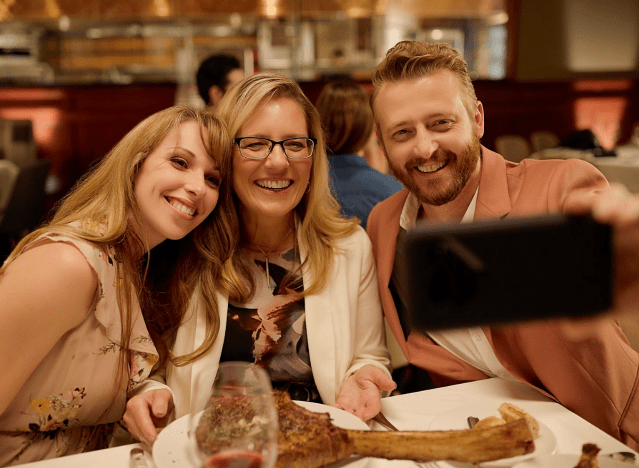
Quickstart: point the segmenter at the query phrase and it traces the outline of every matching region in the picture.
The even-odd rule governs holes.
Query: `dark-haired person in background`
[[[196,77],[198,92],[208,107],[214,110],[226,92],[229,86],[243,79],[245,75],[240,63],[238,59],[229,55],[220,54],[210,56],[201,63],[198,69]]]
[[[355,216],[360,219],[362,226],[366,225],[369,212],[376,204],[402,189],[402,185],[392,176],[379,172],[370,166],[364,157],[364,150],[373,134],[373,118],[366,91],[356,81],[345,79],[327,83],[318,98],[316,105],[321,117],[326,137],[327,145],[331,153],[331,183],[337,199],[342,207],[342,213],[348,216]]]

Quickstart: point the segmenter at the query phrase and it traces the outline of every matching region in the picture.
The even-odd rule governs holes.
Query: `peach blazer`
[[[604,322],[588,342],[576,343],[566,338],[555,322],[546,321],[499,327],[484,327],[485,333],[498,359],[508,372],[521,381],[556,400],[575,413],[635,449],[639,448],[639,354],[633,350],[617,324],[612,319]],[[499,218],[507,215],[538,214],[562,212],[564,200],[571,191],[580,190],[595,193],[608,185],[603,175],[590,164],[580,160],[525,160],[518,164],[509,162],[496,153],[482,147],[482,165],[475,218]],[[396,248],[396,240],[400,230],[399,219],[408,193],[406,189],[377,204],[369,216],[368,229],[377,263],[379,287],[385,316],[392,331],[409,362],[428,371],[436,385],[441,386],[487,378],[485,374],[450,353],[423,334],[411,333],[405,338],[389,287]]]

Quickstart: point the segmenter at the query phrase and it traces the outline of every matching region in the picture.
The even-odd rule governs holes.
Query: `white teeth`
[[[170,203],[171,205],[178,210],[191,216],[194,216],[196,210],[192,208],[190,208],[182,204],[176,200],[171,198]]]
[[[421,172],[426,173],[434,172],[439,169],[445,165],[445,162],[438,162],[438,163],[427,165],[421,165],[416,167],[417,170]]]
[[[275,189],[281,189],[286,188],[291,184],[291,180],[278,180],[274,181],[258,181],[257,183],[260,187],[264,188]]]

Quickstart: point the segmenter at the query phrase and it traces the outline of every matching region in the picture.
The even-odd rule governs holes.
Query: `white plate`
[[[154,462],[158,468],[190,468],[190,456],[188,450],[188,433],[189,417],[186,415],[174,421],[159,433],[152,450]],[[368,425],[351,413],[329,406],[316,403],[294,401],[299,405],[311,411],[322,413],[329,413],[334,425],[345,429],[362,430],[369,430]],[[364,467],[367,459],[357,458],[352,458],[326,466],[335,468],[346,465],[350,468]]]
[[[554,454],[533,458],[517,464],[512,468],[573,468],[577,465],[580,455],[576,454],[571,455],[567,454]],[[635,465],[600,456],[598,458],[601,468],[631,468]]]
[[[467,420],[468,416],[474,416],[480,419],[483,419],[489,416],[500,416],[497,404],[495,407],[489,406],[470,405],[454,409],[440,414],[432,421],[429,427],[430,430],[455,430],[468,429],[468,425]],[[511,467],[520,462],[535,457],[554,454],[557,448],[557,440],[553,432],[545,425],[540,421],[540,427],[539,436],[535,441],[535,451],[529,454],[488,462],[481,463],[480,466],[485,468],[502,467]]]

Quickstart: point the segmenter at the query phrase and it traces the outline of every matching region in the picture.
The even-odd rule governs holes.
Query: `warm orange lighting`
[[[13,18],[13,15],[10,10],[13,5],[15,4],[15,0],[0,0],[0,21],[4,21],[9,20]]]
[[[278,0],[263,0],[264,14],[269,18],[276,18],[278,15],[279,10],[278,9]]]
[[[58,4],[56,0],[45,0],[45,13],[47,17],[52,18],[58,18],[60,17],[62,13]]]
[[[575,123],[577,130],[590,129],[597,137],[601,145],[606,149],[613,149],[616,145],[619,137],[620,125],[627,105],[626,98],[622,97],[587,97],[577,99],[574,105]]]
[[[171,14],[171,8],[167,0],[154,0],[153,2],[154,6],[155,14],[160,17],[169,17]]]

